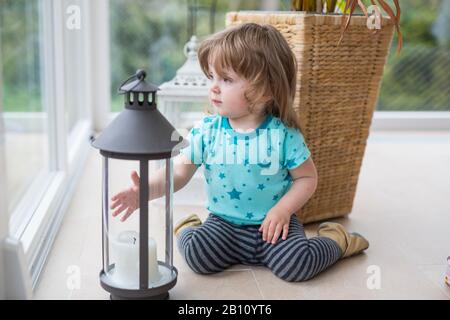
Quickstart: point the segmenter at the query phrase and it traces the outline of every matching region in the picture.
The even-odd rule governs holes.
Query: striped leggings
[[[308,280],[335,263],[341,257],[341,250],[336,242],[328,238],[322,237],[307,238],[302,225],[294,214],[291,218],[287,240],[279,239],[275,245],[269,244],[262,240],[262,234],[258,230],[260,225],[251,225],[239,226],[228,222],[217,216],[210,214],[205,222],[200,227],[187,227],[180,232],[177,237],[177,244],[180,252],[191,269],[195,272],[201,274],[207,274],[220,272],[235,264],[254,265],[260,265],[268,267],[276,276],[286,281],[295,282]]]

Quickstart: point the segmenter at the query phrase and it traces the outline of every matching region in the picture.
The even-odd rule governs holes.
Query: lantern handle
[[[146,74],[145,70],[139,69],[138,69],[135,74],[131,76],[127,79],[119,86],[118,91],[119,94],[123,94],[129,92],[130,92],[144,80],[146,76]],[[137,81],[135,85],[131,88],[127,90],[122,90],[121,88],[131,80],[133,79],[137,79],[140,81]]]

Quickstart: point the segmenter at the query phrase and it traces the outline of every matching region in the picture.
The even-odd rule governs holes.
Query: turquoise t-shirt
[[[189,145],[180,151],[193,163],[199,167],[204,163],[204,172],[207,197],[207,209],[212,213],[232,223],[240,225],[258,225],[262,223],[267,213],[283,196],[289,189],[293,181],[287,169],[296,168],[309,158],[310,152],[301,133],[298,129],[285,126],[280,119],[269,114],[258,128],[248,133],[242,133],[234,131],[229,122],[228,118],[217,115],[211,115],[204,118],[192,128],[187,137]]]

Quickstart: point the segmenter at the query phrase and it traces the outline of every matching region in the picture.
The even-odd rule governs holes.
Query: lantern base
[[[136,298],[131,298],[133,300],[168,300],[170,295],[169,296],[169,292],[168,292],[153,296],[142,297]],[[110,295],[110,300],[129,300],[131,299],[128,297],[124,297],[111,294]]]
[[[169,290],[176,285],[178,272],[176,268],[172,267],[165,263],[158,261],[160,271],[164,271],[165,277],[162,278],[160,283],[153,283],[151,287],[144,289],[134,288],[136,289],[118,287],[103,270],[100,273],[100,284],[106,291],[110,293],[110,300],[164,300],[169,299]],[[114,269],[114,265],[110,265],[110,271]]]

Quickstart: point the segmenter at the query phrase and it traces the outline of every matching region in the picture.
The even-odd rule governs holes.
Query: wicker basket
[[[229,12],[226,17],[226,26],[249,22],[274,25],[284,36],[296,55],[298,64],[297,92],[294,107],[300,118],[302,130],[318,171],[319,179],[317,190],[313,196],[297,214],[303,224],[346,215],[351,213],[360,170],[374,110],[377,100],[384,67],[395,29],[388,17],[383,17],[382,28],[377,34],[367,28],[365,16],[353,16],[348,29],[340,45],[336,46],[340,36],[340,28],[342,16],[314,14],[302,12],[243,12]]]

